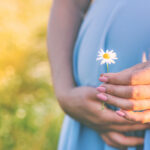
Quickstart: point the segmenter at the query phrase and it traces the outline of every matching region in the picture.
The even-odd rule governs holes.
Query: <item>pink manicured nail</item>
[[[103,94],[101,93],[97,95],[98,98],[103,101],[107,101],[107,97]]]
[[[98,79],[102,82],[108,82],[108,78],[103,76],[102,76]]]
[[[124,117],[125,115],[125,113],[121,111],[116,111],[116,112],[119,116]]]
[[[106,92],[106,88],[101,86],[96,88],[98,89],[97,90],[100,92]]]

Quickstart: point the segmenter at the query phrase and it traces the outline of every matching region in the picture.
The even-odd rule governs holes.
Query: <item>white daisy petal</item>
[[[104,60],[102,60],[101,63],[102,64],[106,63],[106,61]]]
[[[109,53],[109,50],[106,50],[106,53]]]
[[[115,61],[113,60],[110,61],[114,64],[115,64]]]
[[[105,53],[103,49],[100,49],[101,54],[102,53]]]
[[[108,64],[111,64],[111,60],[110,61],[109,59]]]

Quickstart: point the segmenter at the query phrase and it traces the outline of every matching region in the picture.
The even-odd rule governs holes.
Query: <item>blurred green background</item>
[[[46,38],[47,26],[50,9],[52,4],[52,0],[5,0],[0,2],[0,150],[56,150],[62,121],[63,119],[63,114],[58,104],[54,94],[51,78],[46,46]]]

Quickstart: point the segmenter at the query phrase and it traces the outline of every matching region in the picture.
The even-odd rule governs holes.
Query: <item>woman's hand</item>
[[[101,103],[97,97],[98,92],[96,88],[88,87],[76,87],[78,88],[74,88],[71,90],[58,97],[60,104],[65,112],[77,120],[91,128],[92,128],[98,132],[99,134],[103,135],[105,142],[111,145],[106,139],[107,135],[109,139],[112,139],[109,141],[115,141],[115,142],[118,146],[119,147],[120,145],[127,146],[133,146],[138,145],[143,143],[143,138],[135,137],[128,137],[119,132],[123,132],[139,130],[143,130],[149,127],[150,126],[145,124],[145,125],[137,123],[136,124],[121,117],[117,115],[114,111],[107,108],[101,109],[102,108],[102,104]],[[125,139],[127,138],[130,140],[123,141],[119,139]],[[108,133],[113,131],[115,131],[115,135],[113,134]]]
[[[113,105],[122,109],[121,111],[117,111],[118,114],[123,117],[129,120],[143,123],[150,122],[150,72],[150,62],[145,62],[147,63],[142,63],[121,72],[117,73],[107,73],[100,77],[100,81],[104,82],[106,83],[97,88],[99,92],[104,92],[99,94],[98,95],[99,99],[106,102],[107,103]],[[138,111],[141,110],[145,110],[141,112],[132,112],[134,111]]]
[[[107,144],[108,145],[114,147],[115,147],[121,150],[126,150],[128,146],[133,147],[131,146],[140,145],[142,142],[143,144],[143,139],[140,140],[140,144],[138,139],[137,141],[135,138],[131,137],[124,136],[123,134],[118,132],[114,132],[110,131],[111,132],[101,133],[101,136],[103,139]]]

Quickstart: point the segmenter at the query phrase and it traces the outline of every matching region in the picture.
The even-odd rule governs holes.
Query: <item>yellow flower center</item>
[[[103,58],[108,59],[110,59],[110,57],[108,53],[105,53],[103,56]]]

